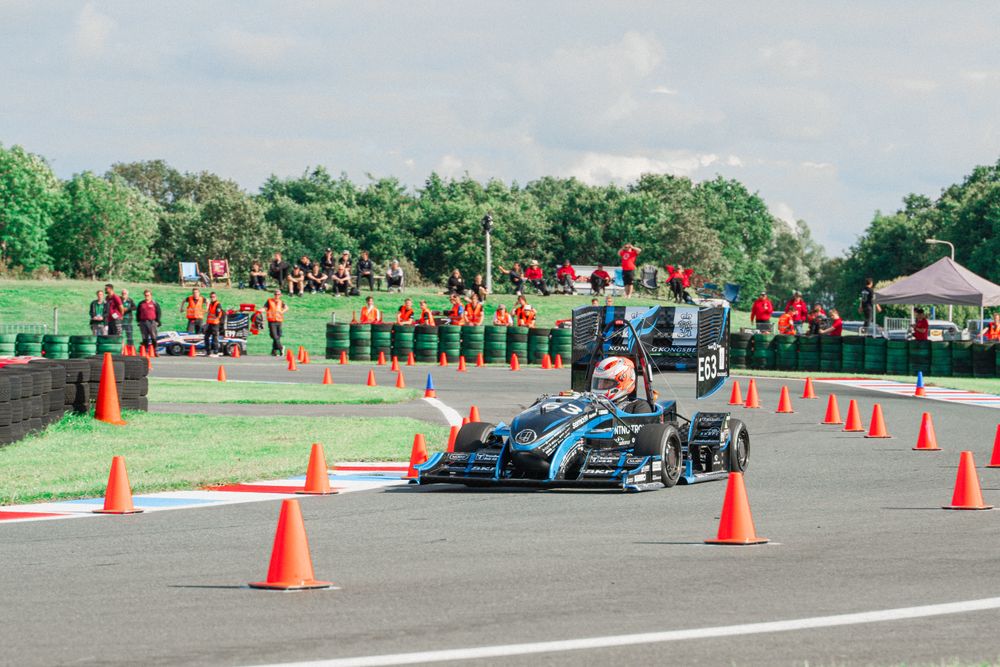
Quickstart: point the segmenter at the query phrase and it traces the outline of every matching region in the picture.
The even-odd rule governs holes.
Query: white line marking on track
[[[777,632],[845,626],[930,617],[979,611],[1000,609],[1000,597],[974,600],[789,620],[732,625],[703,628],[541,642],[367,656],[269,665],[264,667],[370,667],[491,658],[592,649],[709,638],[739,636]]]
[[[436,398],[425,398],[423,400],[438,409],[446,419],[450,426],[461,426],[462,418],[460,414],[455,410]]]

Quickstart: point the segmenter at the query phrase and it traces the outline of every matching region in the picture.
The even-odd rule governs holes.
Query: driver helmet
[[[591,387],[591,391],[614,401],[628,397],[636,388],[636,375],[634,363],[631,359],[618,356],[612,356],[601,361],[594,370]]]

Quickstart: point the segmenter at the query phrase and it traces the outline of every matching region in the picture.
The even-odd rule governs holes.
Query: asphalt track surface
[[[24,665],[81,664],[174,664],[253,665],[725,626],[981,599],[1000,595],[1000,512],[947,512],[960,449],[974,450],[987,501],[1000,505],[1000,470],[986,469],[996,422],[995,411],[836,387],[843,413],[850,398],[859,400],[866,423],[874,401],[881,402],[893,440],[872,440],[820,425],[829,386],[817,386],[823,401],[794,400],[796,415],[774,415],[781,380],[759,381],[763,410],[735,409],[753,434],[746,482],[758,533],[773,541],[761,547],[708,547],[701,543],[716,531],[725,483],[716,482],[639,494],[592,492],[469,491],[459,487],[403,488],[301,500],[317,576],[334,581],[341,590],[288,594],[248,590],[244,583],[264,578],[278,510],[278,503],[260,503],[84,521],[39,522],[0,526],[1,663]],[[474,660],[467,664],[539,665],[603,664],[754,665],[913,665],[1000,659],[999,611],[995,609],[927,618]],[[473,369],[463,374],[431,366],[440,399],[463,413],[474,401],[487,421],[506,417],[541,393],[566,387],[569,371]],[[319,382],[323,368],[315,363],[292,375],[272,361],[249,359],[226,364],[230,379]],[[214,378],[215,361],[160,360],[153,365],[155,376]],[[670,377],[683,411],[723,409],[729,392],[695,403],[692,376]],[[922,410],[933,413],[942,453],[912,452]],[[419,401],[407,406],[383,406],[386,415],[408,410],[429,420],[443,420],[439,412]],[[362,382],[368,366],[333,367],[336,382]],[[406,371],[410,386],[421,386],[428,366]],[[387,371],[378,371],[379,383],[393,379]],[[795,397],[801,392],[801,381],[790,382]]]

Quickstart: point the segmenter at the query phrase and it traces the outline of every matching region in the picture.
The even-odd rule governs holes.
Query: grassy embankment
[[[369,387],[364,385],[336,384],[332,385],[312,384],[252,382],[238,382],[230,381],[223,383],[201,380],[178,380],[152,377],[149,382],[149,400],[153,403],[263,404],[390,404],[412,400],[422,396],[421,392],[410,388],[400,389],[390,386]]]

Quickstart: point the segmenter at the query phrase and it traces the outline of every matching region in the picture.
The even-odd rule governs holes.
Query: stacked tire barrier
[[[796,367],[797,370],[807,370],[820,368],[820,341],[818,336],[806,336],[804,337],[796,337],[797,348]]]
[[[484,356],[486,363],[505,363],[507,360],[507,327],[491,325],[484,326]]]
[[[886,365],[886,339],[865,337],[864,341],[864,356],[863,371],[867,373],[873,373],[880,374],[885,373]]]
[[[930,347],[930,357],[931,375],[942,377],[952,376],[951,341],[934,342]]]
[[[485,329],[481,326],[467,326],[461,327],[461,355],[465,358],[467,362],[474,362],[479,354],[483,354],[485,359]]]
[[[16,334],[0,334],[0,356],[14,356],[16,349]]]
[[[797,370],[797,336],[792,335],[778,334],[774,338],[775,354],[775,368],[781,370]]]
[[[841,372],[858,373],[863,372],[865,353],[864,339],[856,336],[850,337],[841,337],[842,342]]]
[[[969,341],[953,341],[951,346],[952,374],[956,376],[971,376],[973,372],[972,353],[972,343]]]
[[[461,341],[462,327],[453,325],[444,325],[438,327],[438,355],[445,354],[448,362],[457,362],[461,352]]]
[[[391,357],[392,353],[392,336],[393,324],[388,323],[371,324],[371,349],[370,353],[371,359],[378,359],[380,352],[387,359]]]
[[[371,361],[372,337],[371,324],[361,324],[351,323],[349,331],[349,358],[353,361]]]
[[[819,370],[826,372],[841,372],[843,364],[843,337],[837,336],[823,336],[819,338]]]
[[[527,364],[528,354],[528,337],[529,331],[528,327],[516,326],[507,327],[507,333],[506,342],[507,344],[505,361],[509,362],[512,356],[516,354],[520,362],[522,359]]]
[[[754,369],[771,369],[775,368],[776,348],[774,341],[775,336],[772,334],[757,333],[752,335],[750,351],[750,367]]]
[[[326,351],[325,355],[327,359],[339,359],[342,352],[350,352],[350,326],[346,323],[327,323],[326,328]]]
[[[570,364],[572,361],[572,330],[567,328],[555,328],[551,330],[550,345],[550,353],[554,361],[557,355],[559,355],[563,364]]]
[[[37,357],[42,355],[42,344],[43,334],[36,334],[20,333],[16,335],[15,352],[16,356],[28,356]]]
[[[438,359],[439,330],[439,326],[421,325],[416,325],[414,339],[414,349],[415,357],[418,362],[434,362]]]
[[[540,364],[545,354],[549,354],[551,328],[534,327],[529,329],[527,350],[528,354],[527,362],[533,364]]]
[[[122,336],[97,336],[97,341],[96,352],[99,356],[105,353],[120,354],[122,349]]]
[[[410,354],[414,352],[415,331],[413,326],[396,324],[393,328],[392,337],[392,355],[396,356],[401,360],[405,360]]]
[[[996,345],[992,344],[972,343],[972,369],[974,377],[995,377],[996,367]]]
[[[931,373],[931,351],[932,345],[930,341],[909,341],[908,350],[909,354],[908,359],[908,375],[915,375],[922,373],[928,375]]]
[[[62,360],[69,359],[70,355],[70,337],[68,336],[53,334],[45,334],[42,340],[42,347],[44,354],[47,359],[58,359]]]
[[[888,340],[886,343],[886,373],[897,375],[906,375],[908,372],[908,342],[904,340]]]
[[[75,359],[88,358],[97,354],[97,337],[85,335],[74,335],[69,337],[69,355],[71,359]]]

